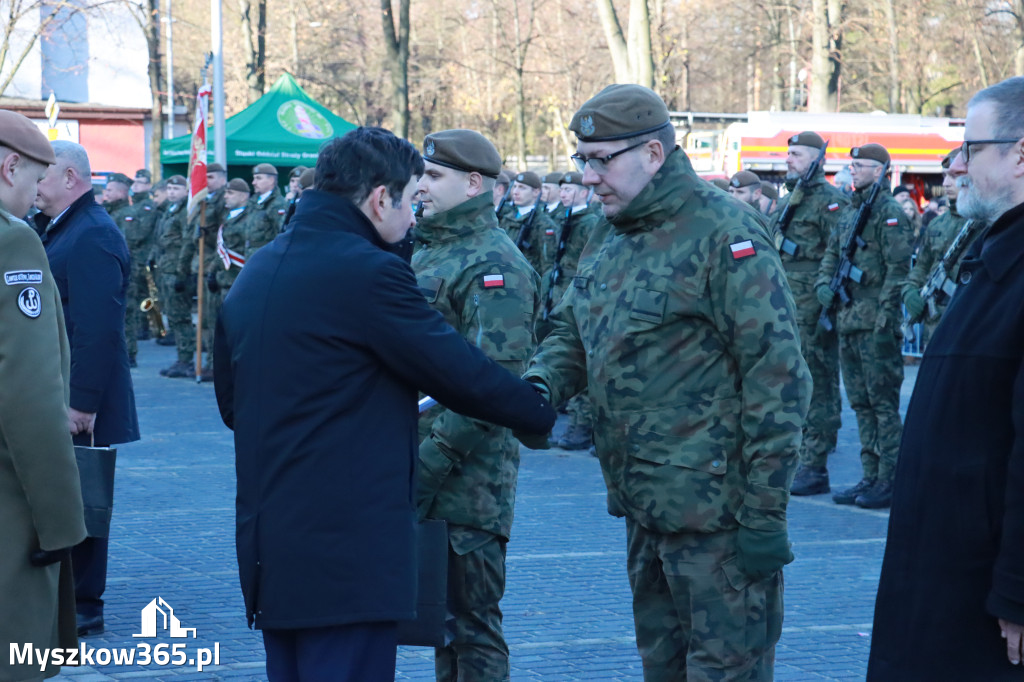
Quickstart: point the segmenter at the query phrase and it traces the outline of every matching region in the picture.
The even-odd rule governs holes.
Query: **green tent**
[[[247,108],[226,120],[227,161],[230,176],[248,178],[251,167],[260,163],[271,163],[278,168],[282,182],[286,182],[288,169],[297,166],[313,167],[320,147],[326,139],[342,135],[357,127],[353,124],[336,115],[310,97],[296,82],[290,74],[285,73],[278,79],[269,92]],[[162,141],[160,155],[165,177],[175,173],[186,174],[191,145],[191,134]],[[215,160],[213,146],[214,130],[211,126],[207,135],[209,164]]]

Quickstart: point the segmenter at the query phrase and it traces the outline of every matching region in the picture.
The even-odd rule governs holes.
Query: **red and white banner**
[[[195,123],[193,131],[189,164],[188,181],[189,193],[188,208],[190,212],[198,195],[206,190],[207,186],[206,176],[207,170],[207,147],[206,138],[208,115],[208,105],[212,87],[205,83],[200,88],[197,94],[195,117]]]

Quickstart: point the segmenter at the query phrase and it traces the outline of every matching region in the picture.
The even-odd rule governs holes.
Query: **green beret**
[[[729,186],[729,181],[723,178],[715,178],[710,181],[715,187],[723,190],[727,190]]]
[[[220,164],[215,162],[207,165],[206,173],[209,174],[217,172],[226,173],[225,168]]]
[[[814,132],[808,131],[804,131],[789,138],[788,145],[797,145],[810,147],[820,149],[825,146],[825,142],[821,136]]]
[[[545,175],[543,179],[543,184],[560,184],[561,179],[563,175],[561,172],[552,172]]]
[[[111,173],[107,178],[107,184],[114,182],[122,184],[129,188],[132,183],[132,180],[128,178],[128,176],[122,173]]]
[[[56,163],[56,158],[52,147],[47,138],[33,122],[21,114],[7,110],[0,110],[0,144],[34,160],[47,165]]]
[[[529,186],[535,189],[540,189],[542,184],[540,178],[537,174],[530,171],[526,171],[518,174],[515,177],[515,181]]]
[[[760,179],[754,172],[743,170],[745,171],[740,171],[733,175],[729,183],[730,186],[734,188],[738,188],[756,185],[760,185]]]
[[[941,166],[944,170],[948,170],[951,166],[960,152],[960,147],[957,147],[949,152],[941,161]]]
[[[498,175],[496,179],[496,184],[511,185],[511,175],[503,170]]]
[[[271,164],[267,163],[261,163],[252,168],[252,174],[265,174],[269,175],[278,176],[278,172],[275,166]]]
[[[299,179],[299,184],[302,189],[307,189],[313,186],[315,179],[315,168],[308,168],[304,170]]]
[[[770,182],[766,181],[761,181],[761,186],[762,194],[773,200],[778,200],[779,197],[778,190],[774,184]]]
[[[181,175],[174,175],[166,180],[168,185],[187,186],[187,182],[185,177]]]
[[[874,143],[870,143],[861,146],[852,148],[850,154],[853,159],[864,159],[873,160],[883,164],[890,162],[890,156],[887,150],[883,146]]]
[[[251,194],[251,190],[247,182],[240,178],[233,178],[227,184],[227,190],[242,192],[247,194]]]
[[[307,168],[303,166],[297,166],[291,170],[289,174],[289,179],[300,178],[302,174]]]
[[[608,86],[584,104],[573,116],[569,128],[582,142],[614,141],[652,133],[670,124],[668,109],[663,100],[653,91],[643,86],[631,84],[616,84]]]
[[[454,129],[432,133],[426,136],[423,147],[424,160],[446,167],[466,172],[476,172],[486,177],[497,178],[501,171],[501,157],[494,144],[477,131],[462,129]]]
[[[583,177],[582,173],[576,172],[562,174],[559,184],[569,184],[583,186]]]
[[[135,180],[140,180],[146,182],[151,182],[152,176],[149,170],[145,169],[138,169],[135,174]]]

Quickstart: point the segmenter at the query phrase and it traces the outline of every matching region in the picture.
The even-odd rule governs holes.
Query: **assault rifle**
[[[933,268],[925,284],[920,290],[920,294],[926,305],[926,319],[932,320],[939,316],[937,297],[940,292],[947,298],[951,298],[956,289],[956,284],[949,276],[969,244],[976,230],[977,223],[969,219],[964,225],[941,259]],[[913,324],[921,319],[919,317],[903,321],[902,330],[904,337],[907,341],[914,341]]]
[[[835,297],[843,307],[852,303],[847,286],[850,281],[861,283],[864,272],[852,263],[858,249],[867,246],[861,235],[871,214],[871,209],[879,191],[887,181],[890,163],[886,162],[878,179],[872,187],[869,194],[858,210],[853,227],[849,236],[840,249],[840,257],[834,273],[828,285],[836,295],[831,304],[823,307],[818,322],[827,332],[835,329],[832,320],[832,311],[836,304]]]
[[[572,232],[572,220],[573,214],[571,206],[566,209],[565,220],[560,235],[551,272],[549,278],[549,285],[545,297],[544,305],[542,313],[542,320],[547,321],[554,305],[554,290],[555,286],[561,278],[562,273],[561,268],[561,261],[565,254]]]
[[[524,254],[531,248],[532,243],[530,239],[534,222],[538,213],[541,209],[542,201],[539,194],[533,209],[530,214],[521,226],[515,242],[516,247]]]
[[[783,238],[780,251],[795,257],[800,246],[784,236],[793,217],[796,207],[802,202],[806,185],[811,181],[823,164],[829,141],[825,141],[817,157],[808,167],[803,175],[799,178],[790,195],[790,199],[780,215],[776,224],[779,233]]]

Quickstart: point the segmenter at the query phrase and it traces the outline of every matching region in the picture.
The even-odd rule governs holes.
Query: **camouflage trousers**
[[[839,372],[839,342],[836,332],[827,332],[817,324],[821,308],[813,288],[813,280],[796,273],[788,276],[797,309],[798,327],[801,337],[801,350],[813,381],[812,397],[803,430],[803,436],[799,459],[804,466],[822,467],[826,466],[828,454],[836,448],[838,431],[841,425],[841,404]]]
[[[632,594],[637,646],[642,659],[644,682],[769,681],[773,679],[775,647],[781,633],[783,617],[783,584],[782,571],[764,581],[753,581],[736,567],[736,532],[663,534],[651,531],[627,518],[627,567]]]
[[[130,269],[130,276],[126,296],[125,333],[127,348],[129,357],[136,357],[138,348],[138,336],[143,324],[148,325],[148,320],[139,307],[143,299],[149,296],[145,265],[140,266],[133,260]]]
[[[840,352],[842,373],[848,399],[856,415],[861,446],[861,460],[864,478],[891,481],[895,471],[902,432],[902,426],[899,410],[900,390],[903,379],[903,360],[899,344],[892,334],[877,335],[870,331],[843,332],[840,336]]]
[[[569,400],[567,404],[567,412],[570,417],[570,425],[585,426],[593,427],[593,411],[588,392],[586,389]]]
[[[217,318],[226,291],[221,290],[215,293],[206,288],[204,282],[202,320],[202,343],[205,359],[202,367],[213,369],[213,341]]]
[[[447,638],[448,646],[435,649],[435,671],[438,682],[504,682],[510,679],[509,651],[503,635],[502,616],[499,603],[504,594],[506,542],[503,538],[479,531],[455,530],[463,535],[467,532],[478,534],[485,540],[484,544],[461,555],[449,546],[448,605],[449,614]]]
[[[161,274],[158,283],[163,304],[162,309],[167,318],[168,324],[168,330],[174,334],[178,358],[180,362],[190,363],[194,362],[195,344],[195,330],[191,316],[191,301],[187,292],[175,292],[174,287],[176,275]]]

